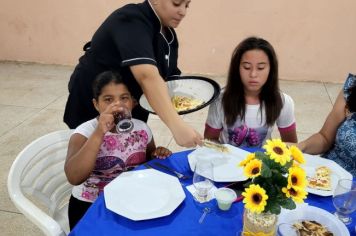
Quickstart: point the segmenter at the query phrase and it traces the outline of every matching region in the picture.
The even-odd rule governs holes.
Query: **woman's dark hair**
[[[98,99],[102,92],[102,88],[111,83],[118,84],[124,84],[124,83],[120,74],[116,72],[110,71],[106,71],[97,75],[95,79],[92,84],[93,96],[95,100],[99,100]]]
[[[350,94],[347,99],[346,103],[348,108],[350,112],[356,112],[356,85],[355,85],[349,89],[349,94]]]
[[[279,116],[283,105],[278,82],[278,62],[276,54],[271,44],[267,41],[261,38],[253,37],[249,37],[242,41],[235,49],[232,55],[227,81],[227,84],[222,99],[222,104],[227,125],[233,125],[238,116],[241,120],[245,120],[246,104],[244,91],[244,87],[241,80],[240,71],[240,67],[241,59],[244,53],[251,50],[262,50],[268,57],[270,66],[270,70],[267,81],[263,86],[260,95],[259,93],[260,105],[261,103],[260,109],[265,108],[266,114],[266,123],[268,126],[272,126]]]

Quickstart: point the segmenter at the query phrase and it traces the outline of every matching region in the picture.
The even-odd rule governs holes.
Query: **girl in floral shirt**
[[[74,185],[69,203],[68,213],[70,226],[71,230],[103,190],[103,187],[123,172],[143,163],[155,156],[162,158],[168,157],[171,153],[168,149],[161,147],[156,148],[152,134],[147,124],[139,120],[132,119],[133,125],[133,129],[129,132],[117,132],[114,120],[114,114],[118,114],[124,111],[124,109],[131,111],[134,105],[131,94],[119,75],[112,72],[104,72],[99,74],[93,84],[93,92],[94,96],[93,101],[94,106],[99,113],[99,117],[95,118],[84,123],[76,128],[69,142],[67,157],[65,165],[65,171],[68,181]]]

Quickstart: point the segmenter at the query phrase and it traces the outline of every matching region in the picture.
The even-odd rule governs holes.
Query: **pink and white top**
[[[271,134],[273,130],[273,126],[267,126],[266,123],[265,109],[260,110],[260,104],[254,105],[246,105],[246,111],[244,121],[238,118],[232,126],[227,126],[221,101],[222,97],[221,93],[219,97],[215,102],[210,105],[205,126],[212,133],[220,134],[219,138],[221,143],[226,143],[240,147],[256,147],[261,148],[267,139],[271,139]],[[280,132],[288,131],[293,128],[295,128],[294,103],[291,97],[286,94],[282,93],[283,106],[280,114],[276,122],[276,124]]]
[[[77,199],[88,202],[93,202],[103,190],[104,186],[110,182],[124,171],[143,163],[146,161],[146,149],[152,138],[152,133],[146,123],[136,119],[132,119],[134,126],[133,130],[128,133],[117,133],[107,132],[104,137],[99,151],[94,169],[87,180],[81,184],[73,187],[72,194]],[[97,118],[90,120],[77,127],[74,133],[80,134],[88,138],[89,138],[94,131],[98,123]]]

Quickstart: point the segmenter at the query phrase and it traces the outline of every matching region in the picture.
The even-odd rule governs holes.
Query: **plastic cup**
[[[236,193],[231,189],[227,188],[220,188],[215,191],[215,197],[217,201],[219,209],[226,211],[230,209],[231,205],[235,200],[237,197]]]

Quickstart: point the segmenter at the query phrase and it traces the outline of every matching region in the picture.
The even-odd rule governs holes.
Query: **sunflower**
[[[244,198],[243,202],[245,203],[246,208],[250,210],[252,212],[259,213],[263,212],[267,203],[268,195],[267,195],[265,190],[258,185],[252,184],[241,194],[245,197]]]
[[[244,175],[249,178],[253,178],[259,176],[261,172],[262,164],[262,162],[261,161],[257,159],[254,159],[247,163],[244,169]]]
[[[240,166],[244,167],[247,163],[254,159],[255,159],[255,153],[249,153],[244,160],[239,163],[239,167]]]
[[[283,193],[285,193],[286,197],[290,198],[291,196],[293,200],[298,203],[302,203],[306,198],[308,193],[303,189],[297,188],[292,188],[294,187],[289,188],[283,187],[282,190]]]
[[[294,166],[289,169],[288,182],[288,187],[299,188],[303,188],[307,185],[306,174],[304,170],[300,167],[298,166]]]
[[[285,143],[284,143],[279,139],[274,139],[270,140],[267,140],[267,144],[262,147],[266,150],[266,154],[270,156],[270,158],[274,160],[275,162],[279,163],[283,166],[288,162],[290,161],[290,152]]]
[[[298,147],[297,147],[293,145],[294,146],[291,146],[289,150],[290,150],[292,158],[297,162],[304,165],[305,161],[303,154]]]

